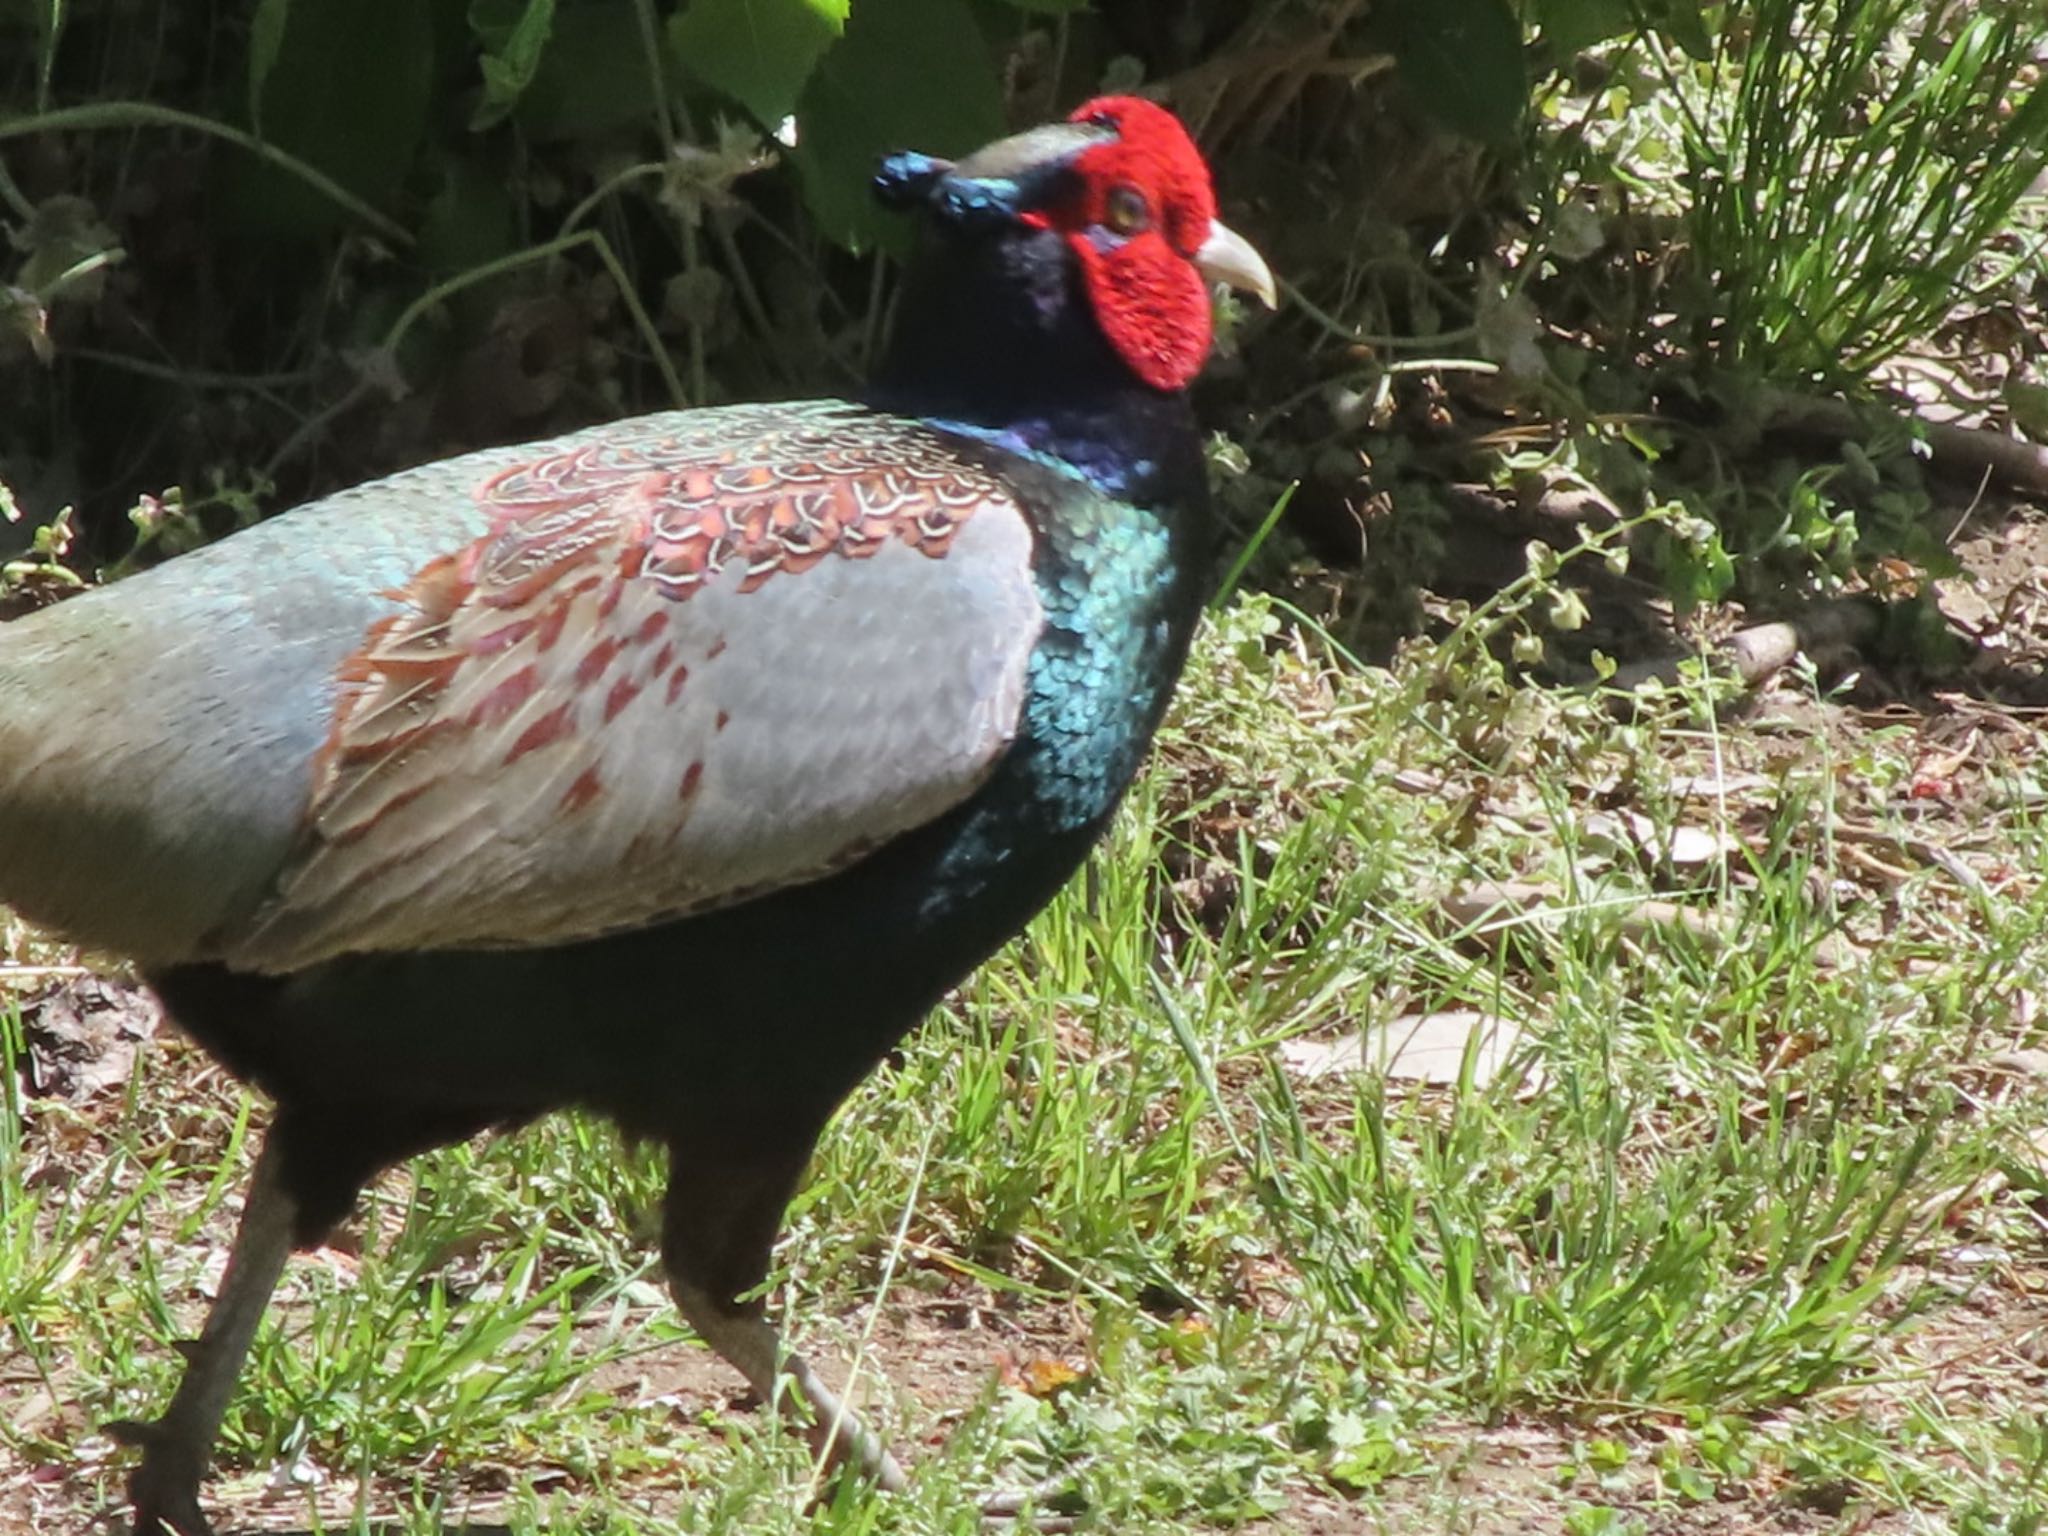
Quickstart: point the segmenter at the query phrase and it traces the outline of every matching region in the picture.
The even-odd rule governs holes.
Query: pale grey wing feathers
[[[300,830],[310,788],[308,764],[329,727],[337,667],[372,622],[395,607],[381,592],[404,582],[422,545],[448,547],[474,536],[482,521],[462,488],[472,476],[456,465],[437,465],[317,503],[108,588],[0,626],[0,898],[27,916],[92,947],[159,965],[204,957],[211,933],[245,919],[266,894]]]
[[[0,628],[0,899],[87,944],[158,966],[205,959],[283,970],[356,949],[553,943],[735,900],[786,881],[815,878],[971,795],[1013,736],[1039,615],[1027,521],[999,483],[932,430],[836,403],[672,413],[443,462],[316,502],[149,573]],[[422,595],[479,550],[497,563],[469,575],[515,587],[523,569],[546,592],[566,549],[588,533],[593,464],[607,536],[648,544],[610,609],[593,623],[576,592],[553,645],[500,646],[483,606],[421,622]],[[436,694],[431,665],[453,624],[482,649]],[[723,543],[704,539],[706,504],[742,514]],[[764,500],[748,489],[785,471],[798,496]],[[452,727],[432,744],[405,731],[437,721]]]
[[[402,618],[354,660],[356,681],[323,758],[305,837],[269,900],[223,950],[235,966],[286,971],[349,951],[558,944],[684,915],[827,874],[962,802],[985,780],[1017,731],[1030,655],[1041,631],[1030,523],[996,477],[927,428],[847,406],[790,417],[744,408],[687,415],[688,434],[602,440],[602,457],[560,467],[541,459],[488,495],[513,509],[452,567],[421,572]],[[709,432],[725,416],[740,430]]]

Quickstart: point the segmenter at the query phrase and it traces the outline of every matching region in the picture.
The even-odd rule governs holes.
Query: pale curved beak
[[[1217,220],[1212,220],[1207,237],[1194,256],[1194,263],[1204,277],[1256,295],[1268,309],[1277,308],[1277,290],[1274,278],[1262,257],[1245,239]]]

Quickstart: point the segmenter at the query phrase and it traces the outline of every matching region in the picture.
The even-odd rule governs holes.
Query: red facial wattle
[[[1086,150],[1074,159],[1075,189],[1064,201],[1041,210],[1042,221],[1065,236],[1078,261],[1091,307],[1106,338],[1135,374],[1149,386],[1168,391],[1184,388],[1202,368],[1212,343],[1212,320],[1207,284],[1194,263],[1215,219],[1215,199],[1207,165],[1177,118],[1154,103],[1131,97],[1105,97],[1089,102],[1072,114],[1072,121],[1103,123],[1118,136]]]

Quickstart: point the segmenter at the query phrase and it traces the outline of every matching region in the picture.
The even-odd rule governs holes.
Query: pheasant
[[[204,1533],[198,1493],[226,1402],[290,1250],[317,1244],[377,1172],[423,1150],[578,1105],[670,1148],[660,1254],[679,1311],[769,1404],[805,1424],[820,1452],[896,1488],[904,1475],[882,1444],[782,1342],[758,1296],[783,1210],[834,1107],[941,997],[1025,924],[1082,863],[1139,765],[1183,664],[1210,563],[1203,462],[1186,391],[1211,346],[1210,279],[1274,298],[1256,251],[1217,220],[1209,170],[1176,118],[1151,102],[1112,96],[952,163],[908,152],[884,158],[875,191],[922,226],[890,347],[865,398],[671,411],[427,465],[314,502],[151,571],[0,628],[0,896],[41,924],[134,961],[181,1028],[276,1105],[218,1295],[163,1417],[121,1428],[142,1454],[128,1486],[139,1536]]]

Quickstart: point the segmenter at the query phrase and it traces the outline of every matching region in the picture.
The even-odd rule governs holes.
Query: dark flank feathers
[[[1208,275],[1271,292],[1262,264],[1216,221],[1206,168],[1176,122],[1151,104],[1115,99],[952,163],[904,153],[886,161],[877,189],[924,228],[891,351],[866,399],[672,413],[428,466],[301,509],[154,571],[0,629],[0,895],[37,919],[137,961],[180,1025],[277,1106],[227,1276],[182,1384],[161,1420],[122,1427],[143,1454],[130,1484],[138,1533],[200,1535],[199,1483],[240,1363],[291,1245],[315,1244],[380,1170],[421,1150],[571,1105],[595,1109],[672,1149],[662,1256],[684,1315],[765,1397],[810,1426],[822,1452],[897,1486],[897,1463],[779,1341],[756,1299],[782,1211],[833,1108],[938,999],[1028,921],[1085,858],[1139,766],[1184,660],[1209,559],[1201,453],[1183,390],[1209,345]]]

